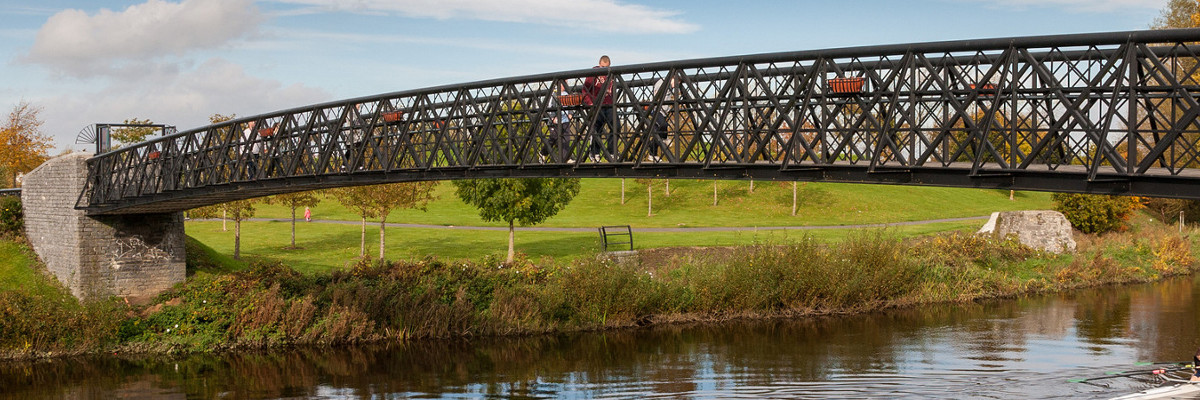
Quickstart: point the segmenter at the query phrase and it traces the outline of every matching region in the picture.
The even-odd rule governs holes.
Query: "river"
[[[350,398],[367,397],[404,398],[1059,398],[1106,398],[1155,386],[1150,379],[1116,378],[1087,383],[1068,383],[1069,379],[1099,376],[1107,372],[1147,368],[1134,363],[1187,361],[1200,345],[1200,277],[1186,277],[1153,284],[1103,288],[967,304],[936,305],[858,315],[763,321],[737,321],[718,324],[661,326],[637,330],[512,338],[424,341],[415,343],[174,357],[114,356],[0,364],[0,396],[15,398]]]

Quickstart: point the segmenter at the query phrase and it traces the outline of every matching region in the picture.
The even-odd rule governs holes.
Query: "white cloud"
[[[678,19],[679,12],[623,3],[616,0],[363,0],[349,2],[337,0],[274,0],[279,2],[309,6],[315,11],[340,11],[362,13],[393,13],[415,18],[460,19],[540,24],[603,32],[643,34],[670,33],[689,33],[698,30],[698,26]]]
[[[95,123],[116,122],[135,117],[177,126],[180,131],[207,125],[209,116],[215,113],[247,116],[327,101],[333,96],[324,90],[296,84],[286,85],[276,80],[262,79],[248,75],[242,67],[221,59],[211,59],[183,73],[154,73],[132,86],[128,83],[114,85],[89,93],[72,93],[52,98],[40,99],[35,102],[44,106],[44,131],[55,138],[58,149],[92,149],[88,146],[72,144],[79,129]]]
[[[1168,0],[973,0],[991,3],[994,7],[1001,8],[1015,7],[1019,8],[1036,7],[1051,7],[1063,9],[1069,12],[1092,12],[1103,13],[1134,10],[1160,10],[1167,4]]]
[[[92,16],[81,10],[65,10],[51,16],[38,32],[33,45],[24,60],[44,65],[58,72],[83,77],[98,75],[143,74],[150,70],[172,67],[168,65],[154,65],[160,60],[184,55],[194,50],[215,48],[254,32],[264,18],[250,0],[186,0],[176,3],[159,0],[149,0],[144,3],[131,6],[119,12],[104,9]]]

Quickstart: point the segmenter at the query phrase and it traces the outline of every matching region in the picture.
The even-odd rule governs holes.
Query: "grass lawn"
[[[41,270],[33,267],[34,261],[26,254],[24,245],[6,239],[0,239],[0,291],[22,291],[29,294],[50,299],[69,299],[70,295],[62,288],[54,285],[53,279],[43,276]]]
[[[289,222],[243,222],[241,252],[245,259],[276,259],[302,272],[326,271],[347,266],[358,256],[360,247],[360,231],[357,225],[310,223],[297,223],[297,250],[285,249],[289,244]],[[490,255],[503,257],[507,247],[507,232],[498,231],[403,228],[387,228],[387,258],[394,260],[426,257],[432,255],[442,259],[480,259]],[[840,239],[856,230],[850,229],[817,229],[800,231],[771,230],[731,232],[636,233],[634,239],[636,249],[687,246],[723,246],[760,243],[782,243],[807,236],[823,240]],[[516,232],[516,249],[532,258],[545,256],[566,259],[594,253],[599,246],[597,233],[554,232]],[[186,224],[187,234],[219,253],[233,254],[233,225],[223,232],[219,221],[191,221]],[[983,221],[965,221],[886,228],[903,236],[915,236],[948,231],[977,229]],[[367,224],[366,253],[373,256],[378,256],[378,225]]]
[[[749,193],[749,181],[717,181],[718,205],[713,207],[713,181],[671,180],[671,197],[664,196],[664,187],[661,182],[654,188],[654,217],[647,217],[646,187],[629,178],[625,180],[626,204],[621,204],[621,179],[583,179],[580,193],[561,213],[538,226],[557,227],[592,227],[627,224],[638,227],[802,226],[845,225],[913,221],[960,217],[984,216],[996,211],[1048,209],[1053,206],[1048,192],[1017,192],[1014,201],[1008,200],[1009,191],[954,188],[834,183],[799,183],[799,207],[798,216],[791,216],[792,195],[791,182],[756,181],[754,194]],[[481,221],[476,210],[458,199],[450,182],[443,182],[436,190],[439,199],[431,203],[426,212],[415,210],[395,210],[387,222],[466,226],[506,226],[502,223]],[[313,209],[313,219],[359,220],[357,215],[341,206],[335,199],[328,198]],[[291,218],[290,210],[281,206],[258,204],[256,218]]]

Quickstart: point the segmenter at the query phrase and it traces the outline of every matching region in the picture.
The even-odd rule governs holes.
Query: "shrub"
[[[1139,199],[1135,197],[1123,197],[1119,196],[1056,193],[1051,196],[1055,204],[1055,210],[1061,212],[1075,228],[1085,233],[1103,233],[1124,230],[1126,226],[1126,221],[1133,211],[1141,207]]]
[[[23,230],[23,217],[21,199],[17,196],[0,196],[0,236],[21,235]]]

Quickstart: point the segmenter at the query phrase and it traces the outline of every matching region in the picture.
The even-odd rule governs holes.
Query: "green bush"
[[[1061,212],[1075,228],[1085,233],[1102,233],[1125,230],[1126,222],[1132,212],[1141,206],[1139,199],[1135,197],[1058,193],[1054,193],[1051,198],[1055,203],[1055,210]]]
[[[19,235],[23,233],[23,215],[21,202],[19,196],[0,196],[0,236]]]

